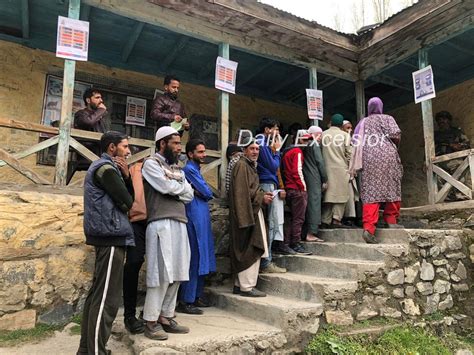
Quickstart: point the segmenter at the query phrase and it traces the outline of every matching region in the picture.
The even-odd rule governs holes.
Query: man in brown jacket
[[[255,288],[257,281],[261,257],[269,256],[264,218],[261,208],[262,204],[270,204],[274,195],[270,192],[265,192],[260,188],[256,165],[259,153],[259,146],[253,138],[248,145],[243,148],[243,155],[233,168],[229,192],[230,210],[230,248],[232,272],[235,274],[234,293],[249,297],[265,297],[265,293]]]

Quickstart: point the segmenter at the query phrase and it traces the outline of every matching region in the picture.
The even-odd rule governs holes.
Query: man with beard
[[[157,129],[164,126],[172,126],[182,134],[184,130],[189,130],[189,122],[187,122],[187,117],[185,111],[184,104],[178,100],[178,94],[180,87],[180,80],[176,77],[168,74],[164,79],[164,94],[159,95],[154,99],[150,115],[151,120],[155,121],[156,127]]]
[[[203,141],[199,139],[191,139],[186,146],[186,153],[188,161],[184,169],[186,180],[190,183],[194,190],[194,198],[192,202],[186,205],[186,214],[188,219],[187,228],[189,241],[191,249],[191,257],[189,275],[189,281],[181,283],[180,289],[178,294],[179,304],[176,310],[179,312],[191,314],[201,314],[204,312],[197,307],[204,307],[209,306],[200,298],[203,290],[205,276],[216,270],[216,261],[214,251],[214,241],[208,202],[213,198],[212,190],[209,187],[200,172],[200,165],[203,164],[206,157],[206,149]]]
[[[86,238],[86,244],[94,246],[95,250],[95,266],[92,284],[84,304],[79,348],[76,354],[107,354],[106,345],[111,333],[111,328],[121,302],[125,248],[129,246],[134,246],[134,235],[127,214],[133,203],[133,189],[127,164],[125,159],[130,153],[127,136],[119,132],[110,131],[102,135],[100,142],[103,153],[99,159],[92,163],[87,172],[84,183],[84,231]]]
[[[235,277],[233,293],[248,297],[266,297],[265,293],[255,288],[257,282],[260,263],[261,258],[269,256],[264,218],[261,208],[263,204],[270,204],[273,199],[273,194],[262,190],[259,185],[259,180],[256,168],[259,151],[259,146],[254,139],[249,139],[247,144],[243,149],[243,155],[233,168],[229,192],[230,222],[230,244],[231,266]]]
[[[177,163],[181,148],[181,141],[179,133],[171,127],[166,126],[160,128],[156,133],[156,154],[145,160],[142,171],[147,211],[146,250],[147,270],[147,292],[145,301],[143,318],[147,321],[145,328],[145,336],[154,340],[166,340],[169,336],[165,333],[176,333],[181,334],[189,332],[189,328],[179,325],[174,319],[178,289],[181,281],[189,280],[190,249],[186,227],[187,220],[185,208],[185,204],[191,202],[193,198],[193,190],[190,184],[186,181],[184,173]]]

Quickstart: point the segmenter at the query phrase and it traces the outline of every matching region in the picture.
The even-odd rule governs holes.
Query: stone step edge
[[[384,261],[380,261],[364,260],[344,258],[331,257],[319,255],[274,255],[273,258],[303,258],[322,261],[338,263],[343,263],[357,265],[385,265]]]

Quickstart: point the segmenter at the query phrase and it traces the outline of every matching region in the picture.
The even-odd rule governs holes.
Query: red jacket
[[[306,191],[306,185],[303,174],[303,167],[304,159],[302,149],[298,147],[294,147],[284,153],[282,161],[283,167],[285,187],[287,189],[293,189],[302,191]]]

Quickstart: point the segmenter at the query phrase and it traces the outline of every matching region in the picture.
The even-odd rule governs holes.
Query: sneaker
[[[294,250],[287,245],[285,244],[281,244],[283,245],[280,245],[277,251],[277,253],[284,255],[294,255],[297,253]]]
[[[190,329],[188,327],[179,325],[173,318],[166,318],[169,322],[169,324],[165,324],[161,323],[161,325],[165,332],[169,333],[180,334],[184,334],[189,333]]]
[[[193,304],[181,302],[180,301],[178,305],[176,308],[176,312],[189,314],[196,315],[200,315],[204,312]]]
[[[260,269],[260,273],[264,274],[267,273],[285,273],[287,272],[286,268],[283,268],[276,265],[275,263],[271,262],[269,265],[261,270]]]
[[[168,339],[168,336],[164,330],[161,324],[162,323],[155,322],[151,328],[149,324],[148,323],[145,327],[144,334],[147,338],[154,340],[159,340],[163,341]]]
[[[140,334],[144,332],[145,328],[145,324],[134,316],[123,319],[124,320],[124,324],[126,329],[132,334]]]
[[[255,288],[254,288],[250,291],[240,291],[240,295],[246,297],[266,297],[266,293],[263,292]]]
[[[311,255],[312,253],[306,250],[304,246],[301,244],[297,244],[291,248],[298,254],[303,255]]]
[[[381,242],[372,234],[366,230],[365,229],[362,236],[365,242],[369,244],[377,244]]]

